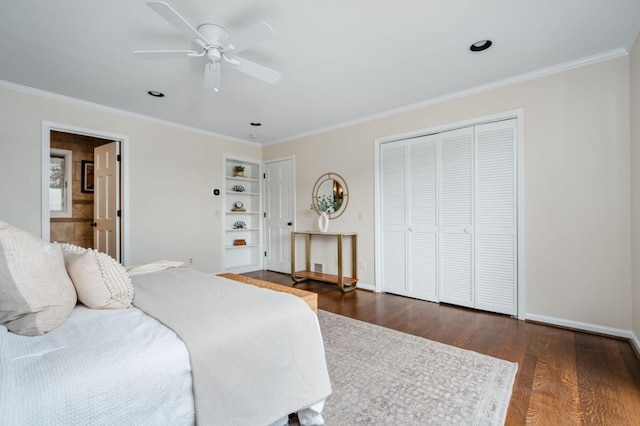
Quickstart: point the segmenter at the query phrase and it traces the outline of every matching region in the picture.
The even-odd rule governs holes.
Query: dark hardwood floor
[[[640,425],[640,363],[628,341],[563,329],[522,321],[505,316],[451,306],[442,305],[389,294],[379,294],[363,290],[343,294],[334,285],[317,282],[303,282],[295,287],[318,293],[318,307],[321,309],[473,351],[518,363],[518,370],[506,420],[507,425],[537,424],[550,425]],[[288,275],[266,271],[255,271],[243,275],[291,286],[292,281]]]

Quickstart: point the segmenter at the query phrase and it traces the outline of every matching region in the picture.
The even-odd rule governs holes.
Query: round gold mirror
[[[335,173],[324,173],[315,183],[312,194],[312,207],[319,213],[326,212],[330,220],[340,216],[346,209],[348,202],[348,188],[343,178],[339,175]]]

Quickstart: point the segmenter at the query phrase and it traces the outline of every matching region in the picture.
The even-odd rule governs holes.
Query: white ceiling
[[[263,0],[167,0],[193,26],[212,22],[224,26],[231,34],[264,19],[277,33],[274,39],[239,55],[282,72],[282,79],[275,85],[269,85],[229,68],[223,68],[221,93],[203,90],[204,57],[145,61],[132,54],[132,50],[191,49],[191,42],[146,5],[144,0],[0,0],[0,80],[11,82],[248,141],[251,133],[258,135],[257,143],[271,143],[501,80],[610,51],[629,48],[639,29],[640,0]],[[469,53],[468,45],[482,39],[491,39],[495,45],[485,53]],[[167,94],[160,100],[147,95],[149,89]],[[249,125],[255,120],[264,123],[259,129]]]

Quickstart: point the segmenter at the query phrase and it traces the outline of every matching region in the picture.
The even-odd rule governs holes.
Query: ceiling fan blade
[[[267,23],[262,21],[243,31],[237,32],[230,37],[229,44],[224,48],[230,53],[236,53],[250,48],[273,38],[275,33]]]
[[[281,76],[279,72],[239,57],[236,57],[232,59],[227,59],[227,62],[234,68],[251,76],[271,84],[277,83]]]
[[[215,92],[219,92],[220,80],[220,64],[217,62],[210,62],[205,65],[204,88],[210,90],[214,90]]]
[[[137,55],[139,58],[149,60],[161,59],[172,58],[182,58],[190,56],[198,55],[198,52],[191,50],[154,50],[152,51],[134,51],[133,53]]]
[[[190,39],[195,40],[199,39],[206,43],[206,38],[203,36],[167,3],[160,1],[153,1],[146,4],[163,18]]]

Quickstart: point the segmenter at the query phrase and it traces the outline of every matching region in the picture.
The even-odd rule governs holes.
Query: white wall
[[[630,101],[631,133],[631,198],[632,238],[632,267],[633,285],[632,294],[633,316],[633,331],[636,337],[640,337],[640,120],[638,120],[640,112],[640,38],[636,40],[630,55]]]
[[[598,63],[370,121],[266,147],[263,151],[264,160],[296,155],[297,213],[298,229],[312,228],[311,219],[305,215],[314,181],[320,174],[331,171],[341,173],[350,187],[350,201],[346,213],[331,223],[331,230],[358,231],[360,240],[359,257],[368,265],[359,278],[365,283],[374,284],[374,142],[376,138],[427,128],[517,109],[524,110],[526,313],[627,330],[631,329],[632,317],[631,295],[630,220],[629,67],[627,56]],[[364,213],[365,221],[358,221],[359,211]]]
[[[0,219],[41,236],[41,137],[42,121],[49,121],[72,126],[128,136],[129,148],[130,230],[129,263],[134,264],[161,259],[186,260],[193,258],[195,268],[213,272],[221,270],[221,218],[215,217],[215,211],[221,209],[221,197],[212,197],[212,188],[222,188],[222,155],[229,154],[260,160],[260,147],[234,141],[152,120],[22,91],[0,85]]]

